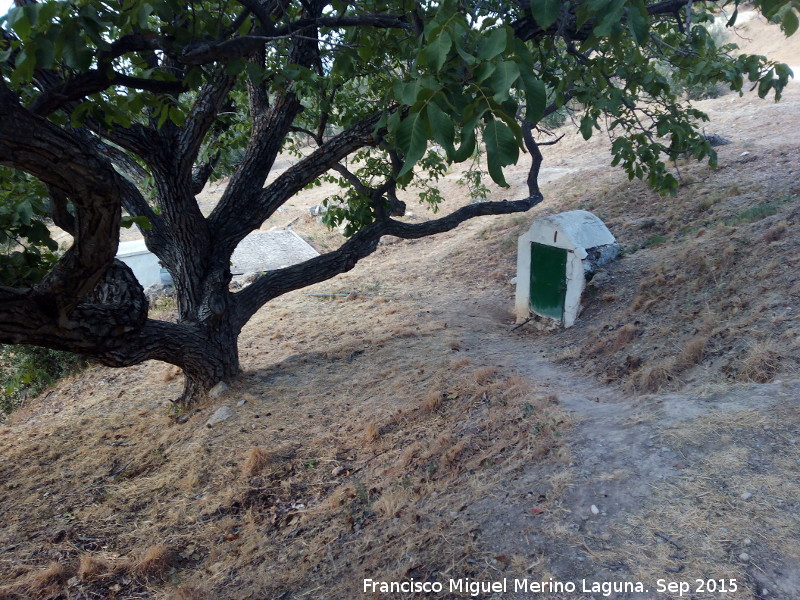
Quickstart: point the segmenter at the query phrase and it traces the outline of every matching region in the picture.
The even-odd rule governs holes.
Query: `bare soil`
[[[243,373],[222,397],[207,402],[186,420],[171,415],[169,401],[181,391],[180,374],[158,362],[119,371],[95,366],[26,404],[0,428],[0,599],[230,599],[471,597],[449,589],[449,579],[508,583],[508,593],[478,593],[479,598],[675,598],[756,600],[800,598],[800,398],[799,249],[800,85],[793,83],[780,103],[732,95],[696,103],[713,117],[706,129],[733,142],[719,148],[719,169],[688,163],[676,165],[684,184],[676,198],[662,198],[608,167],[608,141],[600,136],[586,143],[565,126],[563,142],[546,149],[543,190],[547,200],[528,215],[479,219],[432,240],[387,241],[350,273],[270,303],[246,326],[241,339]],[[575,208],[591,209],[607,223],[626,251],[589,296],[576,327],[552,332],[530,325],[511,331],[517,238],[537,216]],[[307,210],[333,191],[323,187],[308,191],[261,228],[290,226],[323,252],[342,242],[338,233],[325,230]],[[741,30],[761,52],[797,66],[799,38],[787,42],[755,19]],[[364,593],[363,579],[442,582],[440,594]],[[456,171],[441,182],[448,209],[465,202]],[[519,168],[494,198],[524,195],[524,167]],[[644,593],[592,588],[593,582],[641,583]],[[542,593],[514,593],[514,579],[545,582]],[[206,420],[222,405],[232,406],[235,415],[209,429]],[[211,208],[221,189],[212,185],[200,201]],[[408,196],[412,220],[429,218]],[[170,305],[164,301],[156,314],[170,319]],[[552,587],[574,581],[574,593]],[[307,294],[346,293],[328,298]]]

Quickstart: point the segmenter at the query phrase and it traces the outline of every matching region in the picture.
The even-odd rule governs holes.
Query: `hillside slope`
[[[676,198],[662,198],[608,167],[607,139],[584,142],[567,127],[561,144],[547,148],[543,189],[547,200],[528,215],[479,219],[438,238],[386,243],[348,274],[279,299],[262,309],[241,334],[242,374],[227,393],[180,419],[170,413],[170,400],[181,392],[180,374],[157,362],[123,370],[93,367],[26,404],[0,428],[0,599],[320,599],[417,597],[412,594],[364,594],[363,579],[443,582],[444,592],[426,597],[466,597],[448,590],[449,579],[643,582],[649,593],[544,591],[536,598],[678,598],[678,592],[658,592],[656,581],[737,580],[735,600],[800,598],[800,454],[798,281],[800,198],[800,84],[793,83],[780,103],[730,95],[697,103],[714,118],[708,129],[732,141],[719,149],[719,169],[681,162],[682,187]],[[511,332],[517,238],[537,216],[576,208],[590,209],[604,219],[625,249],[570,330],[541,331],[530,325]],[[306,211],[332,190],[318,187],[299,198],[264,229],[288,224],[323,250],[342,241]],[[497,198],[522,196],[525,172],[523,166],[507,178],[512,188],[493,192]],[[465,202],[455,171],[442,182],[449,206]],[[746,29],[755,44],[777,44],[766,25],[753,20]],[[777,58],[799,65],[796,41],[772,48]],[[208,428],[206,421],[223,405],[233,416]],[[210,188],[203,201],[212,206],[220,190]],[[159,317],[172,318],[169,302],[161,302]],[[410,220],[428,218],[412,206]],[[721,597],[693,590],[695,598]]]

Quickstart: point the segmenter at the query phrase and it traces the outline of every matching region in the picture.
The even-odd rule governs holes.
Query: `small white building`
[[[145,289],[153,285],[161,283],[161,266],[156,255],[148,250],[143,239],[139,240],[120,242],[116,257],[130,267],[134,275],[141,285]]]
[[[619,245],[604,223],[592,213],[582,210],[576,210],[540,218],[533,222],[529,230],[519,238],[517,267],[515,311],[518,323],[524,321],[534,314],[560,321],[565,328],[573,325],[581,310],[581,300],[587,280],[591,278],[597,268],[616,258],[619,252]]]
[[[298,235],[289,229],[284,231],[265,232],[257,231],[246,236],[235,250],[231,259],[231,270],[234,275],[272,270],[299,263],[320,255],[317,251]],[[162,268],[156,255],[148,250],[143,239],[121,242],[116,257],[128,265],[139,282],[146,289],[155,284],[166,283],[162,277]],[[164,270],[164,276],[168,282],[169,277]]]

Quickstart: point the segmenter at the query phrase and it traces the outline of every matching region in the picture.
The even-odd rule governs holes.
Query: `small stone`
[[[709,134],[703,134],[703,136],[709,143],[713,147],[723,145],[727,145],[731,143],[727,138],[718,134],[711,133]]]
[[[341,466],[338,466],[333,469],[331,473],[333,477],[341,475],[345,472],[345,468]]]
[[[740,495],[741,499],[746,501],[751,499],[752,497],[752,493],[748,492],[745,492]]]
[[[242,399],[237,402],[237,407],[241,407],[244,406],[247,401],[246,399]]]
[[[596,273],[589,282],[589,285],[593,287],[598,289],[603,287],[609,283],[612,279],[610,275],[605,271],[601,271]]]
[[[223,381],[220,381],[213,387],[209,390],[208,395],[212,398],[217,398],[229,390],[229,386]]]
[[[739,559],[742,561],[748,561],[750,558],[749,554],[743,552],[739,555]]]
[[[766,588],[762,588],[761,593],[762,596],[766,596],[769,594],[769,590]]]
[[[229,406],[222,406],[215,411],[206,423],[206,427],[210,428],[220,422],[232,417],[234,413],[233,409]]]
[[[745,151],[741,153],[740,156],[746,156],[750,154],[748,151]]]
[[[745,545],[750,545],[752,544],[752,540],[749,538],[744,538],[743,543]]]
[[[590,509],[593,515],[598,515],[600,512],[599,508],[595,505],[591,505]]]
[[[613,536],[609,533],[608,532],[604,533],[600,536],[602,541],[611,541],[612,537]]]

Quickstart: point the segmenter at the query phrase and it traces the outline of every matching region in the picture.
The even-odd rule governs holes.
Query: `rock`
[[[597,289],[601,288],[610,282],[612,278],[606,271],[601,271],[594,274],[588,285]]]
[[[749,554],[743,552],[743,553],[740,554],[738,558],[742,561],[749,561],[750,557]]]
[[[174,296],[175,292],[172,285],[154,284],[145,289],[144,293],[147,299],[151,302],[159,298],[166,296]]]
[[[731,143],[728,139],[722,136],[717,134],[712,133],[710,134],[704,134],[703,136],[709,143],[713,147],[723,145],[727,145]]]
[[[318,216],[322,215],[325,211],[325,207],[321,205],[314,205],[308,208],[310,216]]]
[[[740,495],[741,499],[746,501],[751,499],[752,497],[752,493],[748,492],[745,492]]]
[[[590,509],[593,515],[598,515],[600,512],[599,508],[595,505],[591,505]]]
[[[234,412],[230,406],[222,406],[216,410],[206,423],[206,427],[212,427],[218,423],[223,421],[233,416]]]
[[[212,398],[217,398],[229,390],[229,386],[223,381],[220,381],[213,387],[209,390],[208,395]]]
[[[237,402],[237,407],[241,407],[244,406],[247,401],[246,399],[242,399]]]
[[[743,540],[743,544],[745,545],[749,545],[752,544],[752,540],[750,538],[746,538]]]
[[[345,471],[345,468],[341,466],[338,466],[333,469],[331,473],[334,477],[342,475]]]
[[[404,240],[403,239],[395,236],[389,235],[383,235],[379,241],[379,245],[389,245],[398,243]]]

